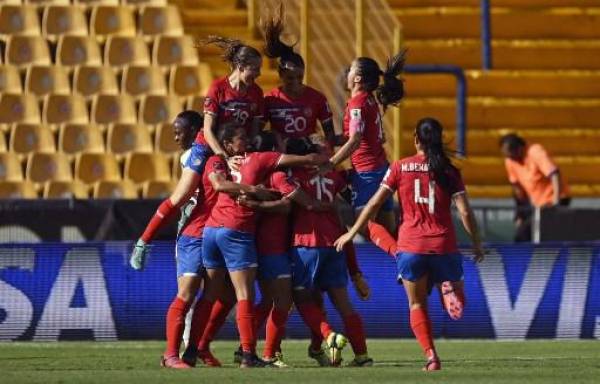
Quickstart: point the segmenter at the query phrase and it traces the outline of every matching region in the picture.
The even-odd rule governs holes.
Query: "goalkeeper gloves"
[[[132,268],[136,270],[143,270],[145,266],[150,250],[151,246],[147,244],[141,239],[139,239],[134,247],[132,252],[130,258],[129,262]]]
[[[369,299],[371,294],[370,288],[366,280],[363,278],[362,273],[359,272],[351,276],[352,281],[355,289],[359,296],[361,300],[365,301]]]

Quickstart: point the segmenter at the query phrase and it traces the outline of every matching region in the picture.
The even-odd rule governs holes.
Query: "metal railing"
[[[488,70],[492,69],[492,62],[491,31],[491,15],[490,0],[481,0],[481,38],[482,60],[482,65],[484,70]]]

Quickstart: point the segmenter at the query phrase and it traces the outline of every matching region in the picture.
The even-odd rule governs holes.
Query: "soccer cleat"
[[[442,301],[442,305],[449,315],[451,319],[455,320],[459,320],[463,315],[464,303],[461,299],[462,294],[455,287],[450,281],[445,281],[439,286],[440,296]]]
[[[211,367],[221,367],[222,365],[220,361],[214,356],[210,350],[206,350],[204,351],[198,351],[198,359],[202,361],[206,366]]]
[[[274,367],[270,362],[260,359],[255,353],[249,352],[243,352],[241,361],[239,367],[242,368],[267,368]]]
[[[313,359],[316,360],[320,367],[327,367],[331,366],[331,364],[328,357],[325,352],[322,348],[317,351],[312,350],[310,346],[309,345],[308,352],[308,357]]]
[[[181,358],[182,361],[192,367],[195,367],[197,361],[198,351],[190,346],[188,346],[182,355]]]
[[[346,366],[351,367],[368,367],[373,366],[374,362],[372,358],[371,358],[366,354],[362,354],[364,355],[356,355],[354,359]]]
[[[263,361],[264,361],[272,365],[277,368],[289,368],[290,366],[284,362],[282,353],[280,352],[276,352],[274,357],[269,358],[265,357],[263,357]]]
[[[341,350],[346,346],[348,342],[347,338],[343,334],[332,332],[327,336],[326,343],[329,352],[330,362],[332,366],[340,366],[342,359]]]
[[[150,250],[151,246],[147,244],[140,238],[136,243],[131,254],[129,262],[131,267],[136,270],[143,270],[145,266]]]
[[[234,356],[233,360],[234,364],[239,364],[242,362],[243,352],[241,346],[235,351],[234,352]]]
[[[169,357],[161,356],[160,364],[162,367],[174,369],[191,369],[192,367],[183,361],[177,356],[171,356]]]
[[[427,361],[425,365],[422,369],[424,371],[432,371],[441,370],[441,363],[439,359],[436,355],[430,357]]]

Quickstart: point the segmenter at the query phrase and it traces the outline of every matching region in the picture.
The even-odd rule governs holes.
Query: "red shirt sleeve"
[[[459,170],[455,168],[451,168],[450,173],[449,171],[450,181],[450,193],[452,196],[460,193],[464,193],[465,192],[465,188],[460,171]]]
[[[211,173],[221,174],[225,176],[227,175],[227,165],[223,159],[218,156],[214,156],[208,159],[205,169],[205,172],[209,177]]]
[[[351,136],[355,133],[364,133],[365,124],[364,120],[366,115],[365,112],[366,108],[358,101],[353,101],[348,105],[349,121],[349,136]]]
[[[261,164],[266,167],[268,173],[274,172],[279,164],[282,154],[278,152],[258,152],[258,158]]]
[[[277,171],[271,174],[271,186],[275,189],[279,191],[283,196],[287,196],[291,194],[296,191],[299,187],[293,180],[292,178],[288,176],[285,172]]]
[[[381,185],[387,188],[392,191],[396,191],[398,189],[400,182],[400,178],[401,174],[400,169],[400,161],[395,161],[388,169],[382,181]]]
[[[318,112],[317,117],[319,121],[323,122],[328,120],[332,118],[332,113],[326,98],[323,94],[318,95],[320,96],[318,100]]]
[[[209,88],[205,98],[204,105],[204,113],[207,114],[217,115],[219,111],[219,91],[220,79],[216,79],[216,80],[212,82]]]

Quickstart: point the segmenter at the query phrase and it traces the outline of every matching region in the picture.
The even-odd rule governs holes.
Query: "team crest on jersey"
[[[360,119],[361,117],[361,109],[351,109],[350,114],[351,118],[354,119]]]
[[[305,117],[310,118],[312,115],[312,109],[310,107],[306,107],[303,112]]]

